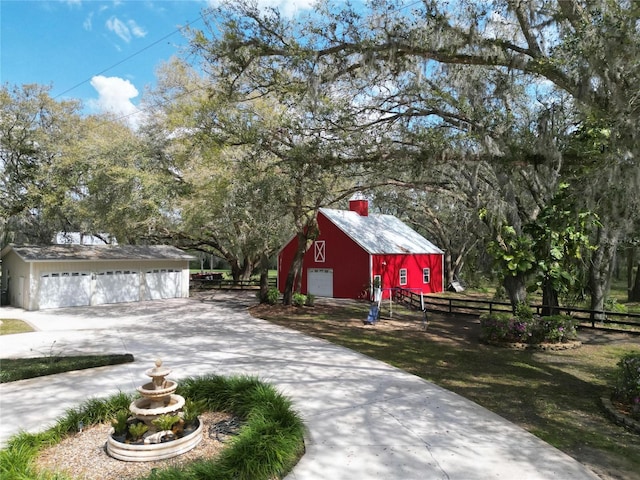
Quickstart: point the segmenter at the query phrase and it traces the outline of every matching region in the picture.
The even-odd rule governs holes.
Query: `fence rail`
[[[244,280],[236,281],[222,278],[215,276],[207,276],[210,278],[204,277],[192,277],[190,281],[190,288],[197,289],[224,289],[229,290],[236,289],[238,290],[247,289],[251,290],[260,288],[260,281],[252,279],[250,280]],[[268,282],[269,288],[275,288],[277,283],[275,278],[271,278]]]
[[[512,313],[511,304],[506,302],[433,295],[434,294],[425,295],[401,288],[393,290],[393,300],[415,309],[423,309],[428,312],[448,314],[480,315],[484,313]],[[578,321],[580,326],[597,329],[614,330],[618,331],[622,330],[632,333],[640,333],[640,314],[634,313],[624,313],[607,311],[601,312],[585,309],[570,307],[557,307],[558,311],[571,316]],[[542,313],[543,305],[529,305],[538,314]],[[603,317],[601,321],[598,317]]]

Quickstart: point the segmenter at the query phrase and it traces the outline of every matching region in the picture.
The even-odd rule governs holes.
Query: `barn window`
[[[325,241],[315,241],[314,244],[314,261],[320,263],[326,262],[325,261]]]
[[[400,285],[406,285],[407,283],[407,269],[400,269],[399,276],[399,281]]]
[[[423,271],[423,283],[427,284],[430,283],[430,268],[424,268]]]

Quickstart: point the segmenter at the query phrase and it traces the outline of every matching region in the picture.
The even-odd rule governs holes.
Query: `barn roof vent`
[[[349,201],[349,207],[350,211],[356,212],[361,216],[368,216],[368,200],[364,199],[353,199]]]

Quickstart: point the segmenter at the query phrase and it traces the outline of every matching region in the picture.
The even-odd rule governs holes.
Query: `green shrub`
[[[269,288],[266,294],[266,302],[271,305],[275,305],[279,301],[280,297],[280,293],[278,289],[276,288]]]
[[[485,314],[480,317],[481,335],[484,340],[491,341],[502,341],[509,335],[509,322],[513,315],[506,313],[495,313],[493,314]]]
[[[139,422],[138,423],[134,423],[129,426],[129,433],[133,439],[134,441],[138,441],[147,431],[148,427],[145,423]]]
[[[485,341],[496,342],[536,344],[541,343],[560,343],[573,340],[577,337],[576,322],[570,316],[562,315],[543,317],[529,317],[529,308],[520,310],[524,317],[503,313],[485,314],[480,318],[481,330],[481,336]]]
[[[606,311],[618,313],[627,313],[628,309],[627,309],[626,305],[619,303],[615,297],[608,297],[604,303],[604,308]]]
[[[305,305],[307,299],[306,295],[297,292],[293,294],[292,299],[292,304],[295,306],[301,307]]]
[[[533,311],[529,305],[525,303],[517,303],[515,310],[515,316],[519,319],[527,322],[533,319]]]
[[[122,409],[117,412],[115,416],[111,420],[111,425],[114,429],[114,435],[121,435],[126,434],[128,425],[127,424],[130,414],[128,409]]]
[[[193,422],[206,410],[207,406],[205,400],[197,400],[197,401],[187,398],[185,400],[185,404],[182,410],[183,416],[183,420],[187,423]]]
[[[622,357],[618,363],[617,382],[614,395],[618,401],[631,405],[635,417],[640,419],[640,352],[628,354]]]
[[[2,359],[2,368],[0,371],[0,383],[3,383],[49,375],[70,371],[93,368],[109,365],[115,365],[134,361],[134,357],[130,354],[109,354],[107,355],[79,356],[66,356],[52,355],[44,357],[32,358]]]
[[[566,315],[555,315],[537,319],[536,331],[539,332],[539,336],[543,339],[542,341],[549,343],[560,343],[577,339],[577,331],[576,327],[577,323],[573,318]]]
[[[305,305],[311,307],[313,307],[315,303],[315,296],[312,294],[307,294],[306,299]]]
[[[180,421],[180,417],[177,415],[172,415],[164,414],[154,419],[151,423],[160,431],[171,430],[174,425],[175,424]]]

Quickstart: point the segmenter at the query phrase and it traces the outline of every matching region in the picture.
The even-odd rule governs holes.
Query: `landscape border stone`
[[[617,424],[626,428],[640,435],[640,422],[618,411],[613,405],[610,399],[606,397],[601,397],[601,403],[608,417]]]
[[[489,345],[518,350],[530,350],[553,351],[559,351],[579,348],[583,345],[581,341],[573,341],[557,343],[541,343],[531,344],[519,342],[504,342],[481,339],[482,342]]]

